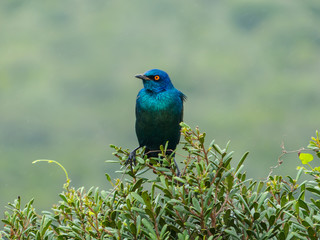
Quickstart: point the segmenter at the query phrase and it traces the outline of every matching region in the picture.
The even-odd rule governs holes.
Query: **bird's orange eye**
[[[157,74],[154,78],[154,80],[159,80],[160,78]]]

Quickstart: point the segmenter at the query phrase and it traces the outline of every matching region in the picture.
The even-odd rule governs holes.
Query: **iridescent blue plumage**
[[[144,87],[138,94],[136,101],[136,125],[135,125],[137,137],[139,142],[139,147],[136,149],[146,146],[146,153],[149,157],[153,156],[157,156],[160,145],[165,145],[168,140],[168,150],[174,151],[180,139],[180,122],[182,122],[183,114],[183,102],[186,98],[185,95],[174,87],[167,73],[158,69],[152,69],[141,75],[137,75],[136,77],[143,80]],[[129,156],[129,161],[134,160],[136,148]]]

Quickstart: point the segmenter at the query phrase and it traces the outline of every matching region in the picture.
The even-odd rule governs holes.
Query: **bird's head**
[[[167,73],[161,70],[157,69],[152,69],[150,70],[149,70],[143,74],[139,74],[135,76],[135,77],[143,80],[144,88],[153,92],[159,92],[167,90],[171,88],[173,88],[173,84],[172,84],[170,79]]]

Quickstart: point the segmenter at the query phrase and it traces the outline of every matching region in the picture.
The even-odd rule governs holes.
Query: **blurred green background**
[[[261,179],[268,175],[270,166],[276,166],[282,140],[290,150],[306,146],[310,138],[319,127],[320,111],[319,77],[320,73],[320,0],[263,1],[165,0],[160,1],[140,0],[133,1],[87,0],[25,1],[9,0],[0,2],[0,155],[0,206],[2,210],[7,203],[20,195],[24,203],[34,196],[37,210],[48,209],[57,201],[65,179],[63,172],[56,166],[43,163],[31,164],[33,160],[45,158],[59,161],[68,170],[73,186],[110,188],[103,173],[109,173],[113,178],[120,177],[115,171],[120,169],[117,164],[106,164],[105,160],[113,158],[109,143],[132,149],[138,145],[134,130],[134,114],[135,96],[143,84],[133,76],[152,68],[159,68],[168,72],[175,86],[189,97],[185,105],[185,122],[193,127],[198,126],[207,133],[209,143],[213,137],[220,146],[231,140],[230,149],[235,150],[235,162],[246,151],[251,151],[245,167],[250,177]],[[284,164],[274,173],[295,175],[295,169],[300,163],[296,154],[284,157]]]

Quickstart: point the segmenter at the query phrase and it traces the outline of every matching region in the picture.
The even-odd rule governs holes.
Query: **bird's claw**
[[[132,173],[133,171],[133,165],[136,165],[136,151],[141,147],[138,147],[136,148],[131,152],[130,153],[127,160],[126,159],[125,165],[131,164],[130,165]]]
[[[178,166],[177,162],[175,161],[175,157],[173,160],[177,171],[177,176],[180,177],[181,175],[181,173]]]
[[[132,168],[132,164],[136,165],[136,150],[135,150],[131,152],[130,152],[129,156],[125,163],[125,165],[126,165],[130,164]]]

